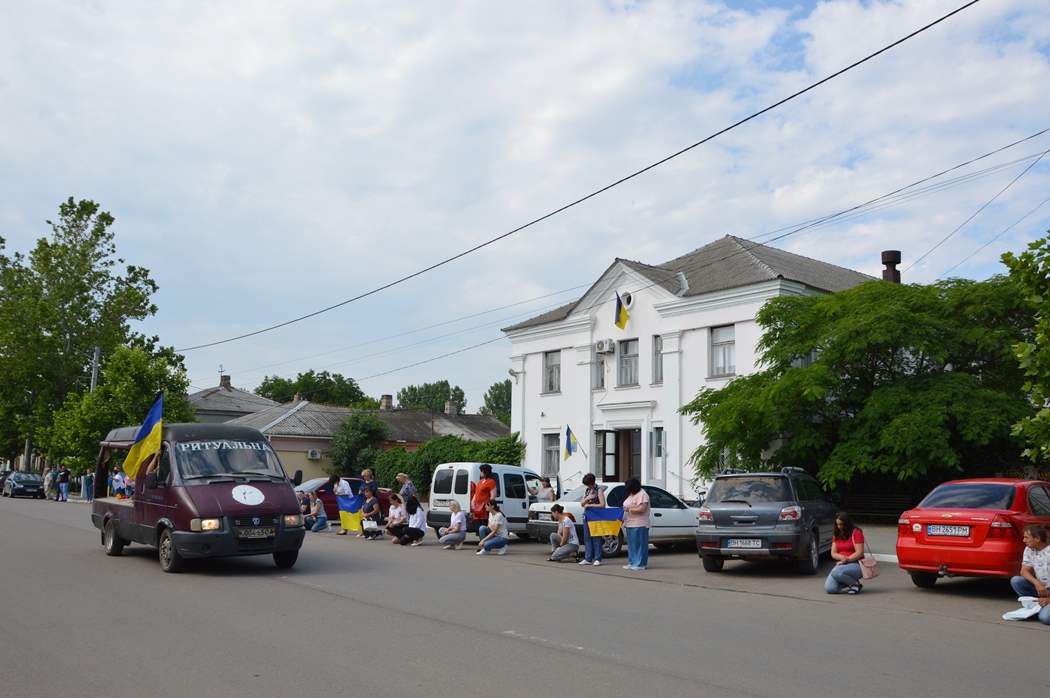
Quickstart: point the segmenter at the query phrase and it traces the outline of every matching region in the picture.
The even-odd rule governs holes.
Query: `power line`
[[[570,209],[668,162],[776,108],[805,94],[922,33],[981,1],[971,1],[898,40],[834,73],[706,137],[701,140],[589,194],[516,228],[469,249],[396,280],[336,304],[291,320],[248,333],[218,341],[176,350],[181,353],[231,342],[254,336],[290,325],[335,309],[370,296],[417,277],[475,252]]]

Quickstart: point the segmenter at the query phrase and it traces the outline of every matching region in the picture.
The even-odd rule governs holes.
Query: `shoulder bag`
[[[858,560],[861,568],[862,579],[866,580],[876,578],[880,573],[878,569],[876,560],[873,553],[869,554],[869,547],[866,540],[864,543],[865,549],[865,556]]]

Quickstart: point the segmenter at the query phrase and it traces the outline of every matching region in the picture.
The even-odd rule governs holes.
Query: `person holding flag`
[[[596,486],[596,479],[593,473],[587,473],[583,478],[582,482],[586,489],[581,502],[584,512],[584,540],[585,557],[579,564],[583,565],[590,564],[600,567],[603,554],[603,536],[595,536],[591,534],[588,516],[588,511],[592,509],[605,508],[606,504],[604,490]],[[618,534],[619,526],[615,526]],[[592,518],[596,515],[592,514]]]
[[[341,526],[344,529],[350,531],[362,531],[362,515],[361,510],[365,499],[363,491],[359,491],[359,493],[353,497],[345,496],[337,496],[336,498],[339,509]]]
[[[163,405],[163,389],[157,393],[153,403],[137,433],[134,441],[123,464],[125,478],[131,485],[125,484],[127,488],[132,489],[138,472],[142,464],[161,449],[163,425],[162,421]]]

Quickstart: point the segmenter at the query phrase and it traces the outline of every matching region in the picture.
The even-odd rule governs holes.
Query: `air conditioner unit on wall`
[[[320,460],[322,456],[321,450],[317,449],[309,449],[307,452],[307,458],[310,460]]]
[[[612,339],[603,339],[597,341],[595,345],[596,353],[601,353],[606,354],[611,353],[615,353],[615,341]]]

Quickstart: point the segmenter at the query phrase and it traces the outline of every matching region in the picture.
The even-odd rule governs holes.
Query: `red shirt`
[[[474,519],[487,519],[487,513],[484,507],[485,502],[492,498],[492,493],[496,488],[497,484],[494,478],[483,478],[478,483],[475,489],[474,503],[472,507],[472,511]]]
[[[832,539],[836,550],[840,555],[851,556],[856,552],[856,547],[855,543],[864,543],[864,537],[861,529],[855,528],[851,538],[846,540]]]

